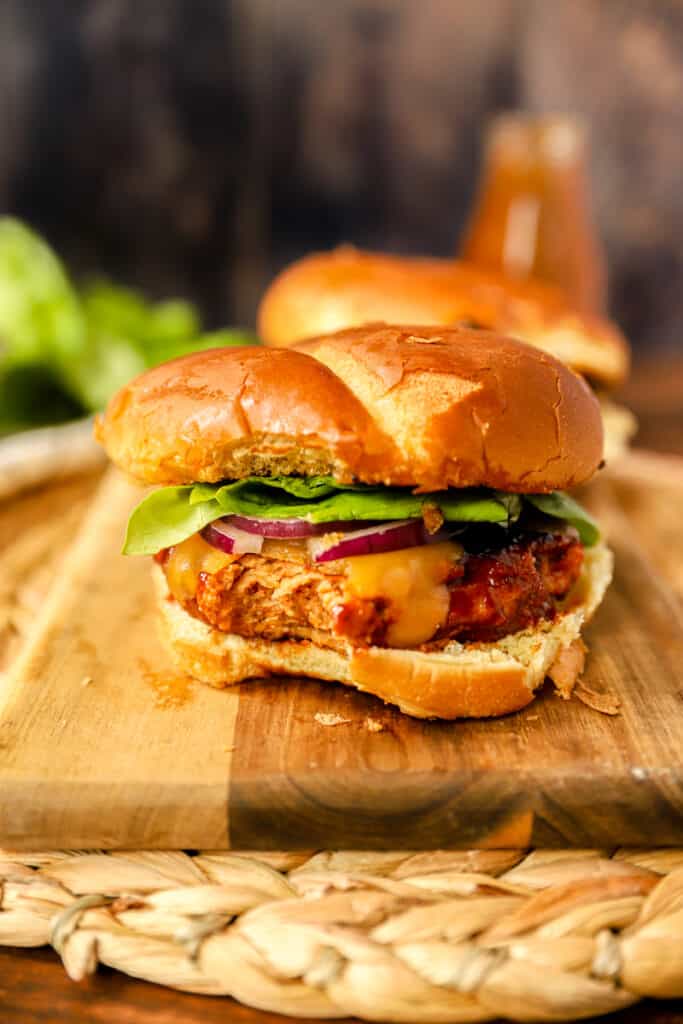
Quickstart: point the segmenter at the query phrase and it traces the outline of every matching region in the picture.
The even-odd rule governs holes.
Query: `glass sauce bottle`
[[[460,256],[483,267],[504,272],[509,277],[544,279],[563,289],[572,305],[583,312],[605,313],[606,303],[606,258],[590,215],[586,136],[580,121],[568,116],[535,116],[515,113],[502,115],[494,120],[487,133],[484,164],[474,209],[460,249]]]

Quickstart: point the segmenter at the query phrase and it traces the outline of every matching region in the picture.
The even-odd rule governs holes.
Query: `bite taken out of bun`
[[[617,327],[603,318],[583,315],[573,310],[560,290],[542,283],[520,282],[462,261],[427,258],[408,258],[359,250],[347,245],[332,251],[312,254],[292,264],[277,277],[266,292],[259,308],[259,331],[266,345],[289,347],[308,337],[377,320],[400,324],[454,325],[464,323],[510,335],[552,354],[596,384],[609,387],[623,380],[629,368],[629,347]]]
[[[588,480],[602,459],[602,429],[599,406],[588,385],[557,359],[529,345],[484,331],[453,327],[397,326],[375,323],[312,340],[296,349],[226,348],[192,354],[150,370],[119,391],[95,429],[113,461],[132,476],[150,484],[184,484],[242,478],[251,475],[330,475],[343,482],[407,486],[423,491],[480,486],[520,493],[565,490]]]

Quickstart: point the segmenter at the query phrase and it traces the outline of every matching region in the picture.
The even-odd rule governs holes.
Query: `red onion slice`
[[[433,540],[428,534],[421,518],[395,522],[391,522],[364,529],[349,532],[343,537],[325,537],[309,541],[309,549],[316,563],[374,553],[380,553],[423,545]]]
[[[308,551],[316,563],[361,555],[385,552],[440,542],[449,536],[444,530],[430,535],[421,519],[391,521],[355,530],[350,528],[356,524],[347,521],[313,524],[301,519],[283,520],[263,520],[233,515],[216,520],[202,530],[202,535],[209,544],[229,554],[260,553],[266,538],[289,539],[308,537]]]
[[[209,544],[226,553],[234,554],[255,553],[260,553],[264,542],[264,537],[255,535],[238,528],[224,520],[218,520],[202,529],[202,536]]]
[[[232,525],[245,532],[263,537],[282,539],[292,539],[309,537],[341,529],[347,529],[356,524],[335,522],[315,524],[300,518],[281,519],[253,517],[246,517],[239,515],[232,515],[224,518],[221,522]]]

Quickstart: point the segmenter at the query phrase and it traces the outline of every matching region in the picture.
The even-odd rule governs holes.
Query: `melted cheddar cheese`
[[[211,574],[217,573],[235,558],[210,545],[197,533],[183,542],[173,547],[165,564],[165,572],[170,592],[180,603],[187,603],[194,599],[196,593],[199,573],[204,572]]]
[[[449,611],[449,595],[446,580],[453,564],[462,558],[463,550],[459,544],[451,541],[377,554],[355,556],[311,567],[326,573],[344,575],[346,579],[345,589],[349,598],[382,599],[388,602],[391,622],[386,635],[387,645],[393,647],[412,647],[430,640],[445,621]],[[172,548],[165,563],[165,571],[170,592],[181,603],[191,602],[196,595],[199,573],[215,574],[241,556],[226,554],[213,547],[198,534]],[[306,542],[265,540],[262,552],[262,557],[289,561],[308,562]]]
[[[428,641],[445,622],[449,608],[449,594],[445,581],[452,565],[462,557],[463,547],[451,541],[428,546],[416,547],[378,554],[364,555],[345,559],[349,591],[361,598],[385,597],[391,601],[390,614],[393,620],[387,632],[387,645],[393,647],[411,647]]]

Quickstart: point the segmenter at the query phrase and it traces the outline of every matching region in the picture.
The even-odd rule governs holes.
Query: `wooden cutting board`
[[[505,846],[590,846],[683,844],[683,625],[680,603],[639,549],[630,526],[610,501],[602,501],[617,559],[616,579],[587,636],[592,651],[584,681],[590,689],[620,696],[621,714],[608,718],[575,699],[562,702],[548,686],[527,710],[495,721],[436,723],[413,721],[374,699],[335,685],[303,680],[254,682],[220,692],[177,675],[157,641],[147,561],[118,555],[127,512],[140,494],[113,472],[106,477],[36,621],[31,638],[0,687],[0,845],[17,848],[405,848]]]

